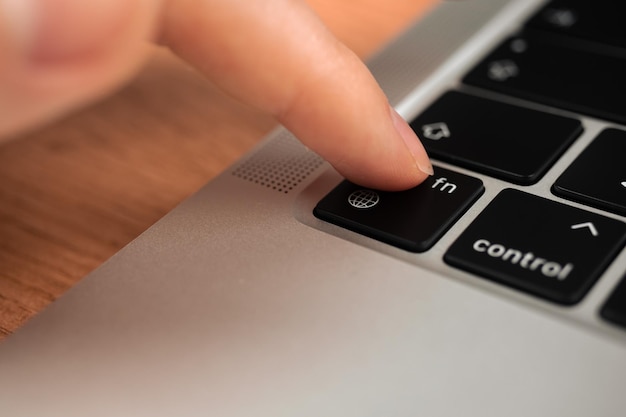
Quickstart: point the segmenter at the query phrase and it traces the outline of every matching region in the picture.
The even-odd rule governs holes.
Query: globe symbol
[[[365,190],[361,189],[353,192],[349,195],[348,200],[349,204],[354,207],[358,209],[368,209],[374,207],[380,200],[379,195],[375,192],[371,190]]]

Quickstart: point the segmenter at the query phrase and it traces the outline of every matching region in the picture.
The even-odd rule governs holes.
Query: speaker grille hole
[[[249,158],[241,163],[233,172],[234,176],[286,194],[296,187],[323,164],[324,160],[313,152],[308,150],[287,131],[283,131]]]

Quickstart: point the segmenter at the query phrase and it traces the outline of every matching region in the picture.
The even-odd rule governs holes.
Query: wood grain
[[[165,50],[155,48],[153,56],[133,82],[114,95],[37,132],[0,146],[0,339],[13,331],[82,278],[247,151],[276,124],[270,117],[225,97],[211,84]],[[334,33],[364,59],[392,38],[425,10],[432,0],[308,0]]]

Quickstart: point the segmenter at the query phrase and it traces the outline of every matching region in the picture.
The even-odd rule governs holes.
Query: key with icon
[[[435,166],[435,174],[420,185],[410,190],[399,192],[383,192],[375,190],[365,189],[348,181],[344,181],[319,202],[314,211],[315,216],[321,219],[367,236],[412,252],[423,252],[431,248],[441,237],[478,198],[485,191],[482,182],[478,179]]]

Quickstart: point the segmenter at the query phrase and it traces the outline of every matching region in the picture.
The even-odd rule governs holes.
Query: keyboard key
[[[412,122],[411,126],[421,138],[428,152],[432,157],[515,183],[525,185],[537,182],[548,169],[582,131],[581,123],[577,120],[571,119],[456,92],[448,92],[438,100]]]
[[[534,37],[525,36],[510,39],[505,42],[469,73],[464,79],[465,83],[584,114],[622,123],[626,123],[626,77],[626,53],[606,54],[593,50],[576,48],[548,39],[540,40]]]
[[[399,192],[383,192],[365,189],[345,180],[319,202],[314,211],[315,216],[321,219],[406,250],[414,252],[424,252],[433,246],[436,242],[484,191],[483,183],[478,179],[441,168],[435,167],[435,175],[428,178],[424,183],[410,190]]]
[[[626,48],[626,26],[623,21],[626,14],[626,5],[623,1],[605,0],[554,0],[544,7],[528,22],[527,27],[534,30],[541,30],[560,35],[564,35],[573,39],[581,39],[622,48]]]
[[[581,300],[585,294],[626,243],[626,224],[622,222],[516,190],[508,189],[501,192],[451,246],[444,257],[446,263],[488,279],[516,288],[560,304],[573,304]]]
[[[557,180],[552,189],[553,193],[559,196],[586,204],[618,214],[626,215],[626,131],[614,129],[607,129],[600,134],[581,154]]]
[[[601,310],[601,316],[606,320],[619,325],[626,327],[626,276],[625,276],[611,295]]]

